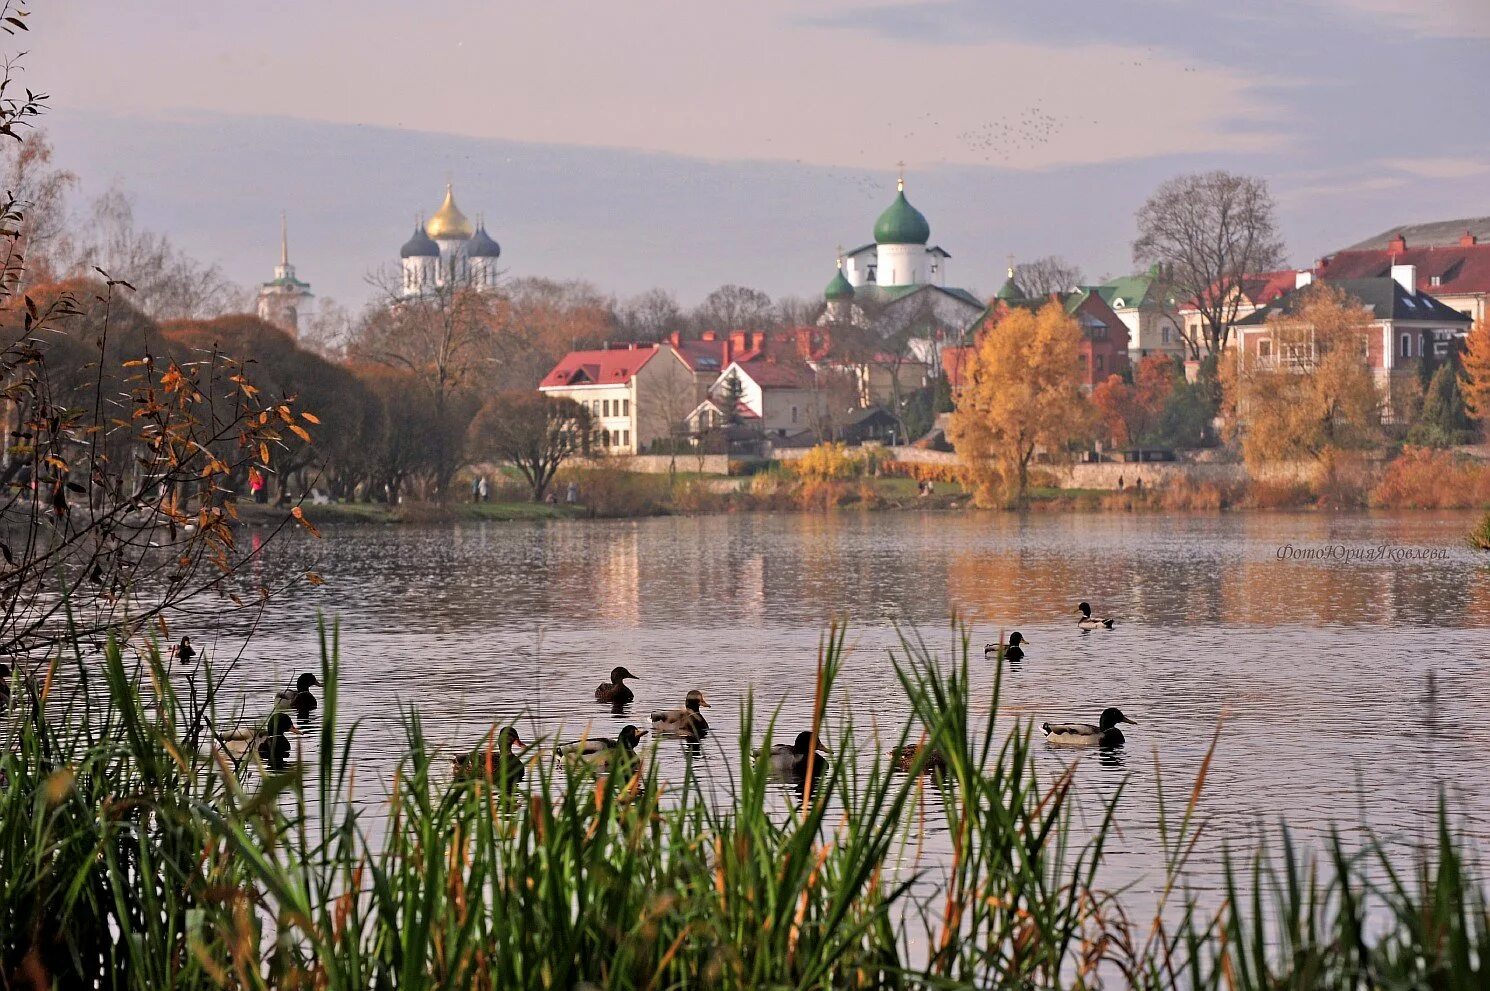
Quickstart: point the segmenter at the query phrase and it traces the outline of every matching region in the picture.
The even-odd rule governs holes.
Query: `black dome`
[[[439,247],[433,239],[428,236],[422,225],[417,225],[414,234],[402,247],[400,251],[400,258],[423,257],[438,257],[440,253]]]
[[[495,240],[491,238],[482,224],[476,231],[466,247],[466,256],[476,258],[496,258],[500,256],[500,246]]]

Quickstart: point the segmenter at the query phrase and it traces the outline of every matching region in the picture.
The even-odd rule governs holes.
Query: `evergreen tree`
[[[1444,362],[1434,374],[1424,397],[1419,418],[1406,436],[1410,443],[1433,447],[1449,447],[1465,442],[1470,432],[1470,422],[1460,389],[1459,374],[1453,362]]]
[[[725,381],[723,391],[720,398],[720,403],[726,424],[730,426],[738,426],[741,422],[740,409],[743,403],[744,388],[737,374],[732,372]]]

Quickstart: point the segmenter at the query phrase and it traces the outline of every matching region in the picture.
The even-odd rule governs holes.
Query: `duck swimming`
[[[600,684],[595,691],[595,701],[617,704],[623,704],[630,703],[634,698],[634,694],[630,688],[624,684],[624,679],[633,679],[637,677],[622,666],[617,666],[611,672],[609,682]]]
[[[178,663],[190,663],[195,657],[197,652],[191,643],[189,636],[183,636],[180,642],[173,648],[172,653]]]
[[[525,746],[515,727],[505,727],[496,734],[495,743],[477,749],[471,752],[455,756],[452,760],[456,780],[469,780],[478,779],[505,783],[510,786],[521,782],[525,775],[525,765],[521,756],[513,752],[513,746]]]
[[[557,749],[560,756],[571,762],[581,762],[596,767],[604,767],[636,758],[635,750],[647,730],[639,730],[636,726],[628,724],[621,729],[617,738],[594,737],[561,746]]]
[[[1054,724],[1044,723],[1041,727],[1048,742],[1059,745],[1115,747],[1120,746],[1125,742],[1124,734],[1117,728],[1119,723],[1138,724],[1128,718],[1117,707],[1109,707],[1102,712],[1097,725],[1081,723]]]
[[[294,688],[286,688],[277,695],[275,706],[277,710],[294,710],[302,720],[318,706],[317,700],[310,691],[310,687],[322,687],[315,675],[308,672],[300,675]]]
[[[1082,613],[1082,618],[1077,622],[1080,630],[1092,630],[1100,628],[1112,629],[1114,625],[1114,620],[1110,618],[1093,618],[1089,603],[1082,601],[1076,609]]]
[[[923,743],[907,744],[893,749],[889,754],[893,769],[901,772],[909,773],[917,769],[917,761],[922,761],[918,773],[925,774],[941,775],[946,773],[948,766],[945,756],[942,752]]]
[[[759,756],[768,763],[769,770],[774,774],[782,777],[805,778],[809,765],[813,768],[814,781],[821,779],[827,770],[826,751],[816,739],[812,731],[802,731],[792,745],[777,744]]]
[[[284,768],[291,752],[291,747],[287,734],[291,733],[300,734],[284,711],[275,711],[262,727],[244,727],[218,737],[220,743],[235,762],[240,762],[251,753],[257,752],[259,756],[271,769],[280,770]]]
[[[1023,643],[1030,643],[1016,630],[1010,635],[1008,643],[1003,652],[1004,659],[1015,663],[1023,659],[1024,653],[1019,645]],[[985,646],[985,656],[998,653],[1000,645],[996,643],[990,643]]]
[[[701,707],[710,707],[700,690],[692,690],[687,693],[683,707],[653,712],[650,717],[653,731],[660,734],[664,733],[700,739],[707,731],[710,725],[700,711]]]

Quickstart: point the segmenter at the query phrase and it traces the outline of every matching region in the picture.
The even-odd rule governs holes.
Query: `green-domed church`
[[[903,175],[897,183],[896,196],[875,221],[872,241],[838,256],[838,268],[824,291],[825,310],[820,323],[848,323],[874,327],[886,335],[909,334],[923,342],[929,360],[940,342],[957,342],[984,310],[984,303],[969,291],[947,285],[947,268],[951,255],[940,246],[930,244],[932,230],[926,216],[907,199]]]

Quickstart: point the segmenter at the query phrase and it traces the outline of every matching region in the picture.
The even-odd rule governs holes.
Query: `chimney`
[[[1406,248],[1406,243],[1405,238],[1399,231],[1391,240],[1388,247],[1389,252],[1395,254],[1405,252]]]
[[[1417,270],[1415,265],[1404,265],[1392,264],[1391,269],[1391,277],[1408,292],[1413,294],[1417,292],[1416,282]]]
[[[713,342],[717,339],[716,334],[713,330],[707,330],[702,332],[700,339],[705,342]]]
[[[1476,236],[1471,232],[1466,230],[1460,239],[1459,244],[1462,247],[1472,247],[1477,245],[1478,241]]]
[[[1308,269],[1296,270],[1295,277],[1295,289],[1300,289],[1311,284],[1313,280],[1313,271]]]
[[[729,336],[731,348],[737,352],[742,352],[747,350],[747,343],[745,331],[732,331]]]
[[[680,347],[681,343],[681,333],[678,331],[673,331],[668,336],[668,341],[675,347]]]

